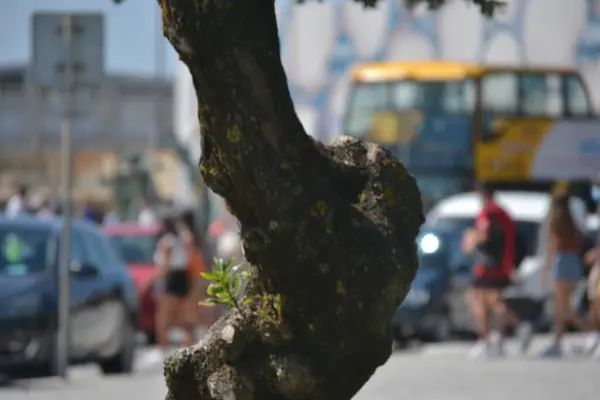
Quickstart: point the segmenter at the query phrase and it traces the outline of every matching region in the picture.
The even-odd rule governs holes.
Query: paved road
[[[535,356],[548,342],[548,338],[537,338],[532,349],[533,355],[523,357],[515,354],[514,345],[509,346],[506,359],[469,361],[464,357],[469,345],[456,343],[427,346],[422,349],[394,354],[387,364],[379,369],[354,400],[396,400],[400,398],[410,398],[424,400],[458,400],[484,398],[488,400],[560,400],[569,399],[586,400],[599,399],[600,387],[600,362],[591,361],[573,351],[561,360],[543,360]],[[157,399],[162,400],[166,392],[160,370],[153,368],[138,371],[134,376],[103,378],[95,367],[73,368],[70,384],[65,384],[55,378],[20,383],[8,388],[0,389],[0,399],[5,400],[130,400],[134,397],[147,400]],[[583,343],[581,337],[571,337],[567,347],[575,349]]]

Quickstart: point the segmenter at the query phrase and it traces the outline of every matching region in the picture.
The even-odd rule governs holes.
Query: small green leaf
[[[226,275],[223,275],[220,280],[221,284],[225,287],[228,287],[230,284],[230,276]]]
[[[199,302],[199,305],[209,307],[213,307],[217,304],[219,304],[219,302],[214,298],[208,298]]]
[[[237,297],[239,294],[241,287],[241,279],[239,275],[237,275],[233,277],[231,283],[231,291],[233,295]]]
[[[228,305],[232,303],[232,299],[230,294],[228,292],[224,291],[220,293],[215,294],[218,301],[224,304],[228,304]]]
[[[213,272],[215,275],[223,272],[223,260],[220,258],[215,257],[213,260],[214,261],[213,268]]]
[[[253,302],[255,299],[255,297],[251,296],[246,298],[245,298],[242,303],[242,305],[247,305],[253,303]]]
[[[212,283],[214,284],[210,284],[207,290],[207,294],[211,296],[213,296],[224,291],[224,289],[221,285],[217,283]]]
[[[207,280],[212,281],[216,281],[218,280],[218,276],[212,273],[209,273],[203,272],[199,275],[201,275],[201,277]]]

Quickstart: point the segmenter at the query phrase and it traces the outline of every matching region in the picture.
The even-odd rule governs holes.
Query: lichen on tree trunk
[[[170,400],[210,399],[302,399],[349,400],[390,355],[392,342],[390,324],[392,314],[407,292],[417,267],[415,238],[423,219],[420,195],[414,180],[388,150],[343,136],[327,147],[313,140],[305,132],[294,111],[281,61],[273,0],[161,0],[165,34],[190,69],[197,94],[202,133],[201,171],[209,187],[225,198],[233,214],[239,219],[246,258],[253,267],[247,296],[264,296],[269,302],[256,301],[231,311],[217,322],[199,344],[180,351],[165,362],[165,376]],[[281,322],[276,317],[270,295],[281,295]]]

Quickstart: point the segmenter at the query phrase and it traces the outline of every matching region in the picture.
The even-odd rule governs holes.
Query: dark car
[[[427,340],[445,340],[454,334],[471,337],[475,331],[475,324],[466,302],[466,290],[470,287],[472,276],[472,258],[462,251],[462,238],[465,230],[473,225],[473,220],[468,218],[439,218],[434,222],[423,226],[417,239],[419,263],[419,268],[407,296],[394,315],[392,323],[396,340],[401,342],[412,337]],[[526,221],[517,221],[517,266],[524,257],[534,254],[539,227],[537,223]]]
[[[429,228],[423,227],[417,239],[418,249],[419,268],[411,286],[410,290],[403,302],[398,308],[392,320],[392,324],[396,341],[401,342],[411,338],[416,338],[427,341],[445,340],[452,334],[452,323],[448,300],[448,295],[452,272],[449,263],[452,252],[452,236],[450,231]]]
[[[58,315],[58,264],[62,223],[60,219],[40,219],[33,217],[8,218],[0,214],[0,319],[0,374],[15,378],[50,376],[55,375],[54,360]],[[69,347],[70,363],[97,362],[105,374],[132,372],[135,346],[135,326],[138,302],[134,283],[127,270],[126,264],[116,252],[106,236],[93,224],[80,220],[73,220],[71,237]]]

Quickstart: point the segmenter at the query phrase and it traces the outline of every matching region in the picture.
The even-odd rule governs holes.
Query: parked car
[[[600,224],[600,219],[598,214],[589,214],[586,220],[586,249],[590,249],[596,244],[598,236]]]
[[[56,218],[42,219],[27,217],[8,218],[0,214],[0,319],[0,374],[15,378],[50,376],[55,374],[54,360],[58,315],[58,274],[61,220]],[[114,250],[107,237],[93,224],[80,220],[73,220],[70,244],[70,292],[69,349],[70,363],[97,362],[105,374],[132,372],[135,346],[135,323],[138,311],[136,289],[123,260]]]
[[[148,287],[148,283],[156,271],[154,256],[159,236],[160,226],[145,226],[134,224],[114,224],[104,227],[104,231],[109,237],[111,242],[127,264],[129,272],[133,278],[139,293],[139,318],[137,322],[137,328],[145,334],[148,342],[152,344],[156,343],[155,322],[155,298],[152,289]]]
[[[404,340],[409,333],[421,338],[432,338],[441,340],[453,334],[471,336],[475,331],[475,322],[467,306],[465,296],[472,279],[472,258],[462,252],[461,242],[464,231],[473,225],[476,215],[480,212],[482,205],[479,195],[471,192],[452,196],[440,202],[429,212],[418,239],[420,267],[407,297],[397,310],[392,322],[397,339]],[[511,215],[517,224],[517,268],[515,276],[516,284],[505,292],[505,296],[511,307],[522,317],[537,323],[541,327],[547,325],[552,313],[547,294],[541,287],[541,262],[544,258],[546,245],[545,222],[551,196],[545,193],[517,192],[500,192],[494,197]],[[585,204],[579,199],[573,198],[571,202],[576,221],[585,230]],[[581,299],[579,292],[575,297]]]
[[[403,344],[406,340],[415,338],[424,341],[443,341],[449,339],[453,333],[453,326],[447,297],[452,272],[449,261],[454,249],[452,243],[454,239],[451,230],[436,229],[424,226],[417,239],[418,249],[419,268],[413,281],[409,292],[403,302],[398,308],[393,318],[392,323],[395,341]]]

